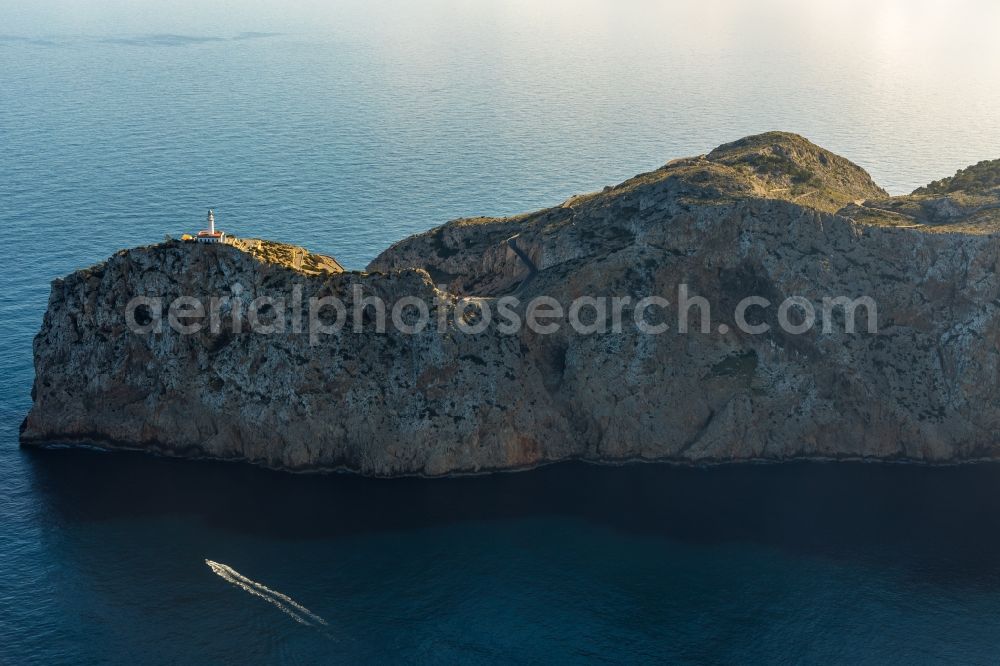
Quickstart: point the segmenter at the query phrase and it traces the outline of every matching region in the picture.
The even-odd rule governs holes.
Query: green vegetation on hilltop
[[[786,132],[766,132],[721,145],[706,156],[708,160],[749,172],[760,185],[768,198],[784,199],[829,212],[834,212],[851,201],[886,196],[886,192],[874,182],[865,170],[848,160],[818,146],[799,135]]]
[[[913,191],[912,195],[941,195],[962,191],[970,193],[986,193],[1000,188],[1000,159],[982,161],[976,164],[957,171],[954,176],[934,181]]]
[[[841,212],[857,221],[872,225],[913,227],[932,232],[993,233],[1000,231],[1000,159],[979,162],[979,163],[958,171],[954,176],[938,180],[915,190],[912,194],[871,200],[862,204],[845,207]]]

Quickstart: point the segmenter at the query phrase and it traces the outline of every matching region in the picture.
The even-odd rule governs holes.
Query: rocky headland
[[[173,242],[121,251],[104,262],[55,281],[43,323],[34,343],[36,380],[20,439],[24,445],[79,444],[143,450],[167,455],[242,460],[289,470],[349,470],[370,475],[436,475],[522,468],[569,459],[609,462],[639,460],[699,463],[810,458],[952,462],[1000,458],[1000,160],[983,162],[903,196],[891,197],[858,166],[791,133],[767,133],[720,146],[706,155],[678,160],[603,191],[571,198],[559,205],[517,217],[460,219],[394,244],[361,272],[345,272],[335,260],[280,243],[246,240],[216,245]],[[711,330],[679,333],[678,308],[660,308],[649,314],[671,330],[655,336],[631,326],[580,333],[567,325],[552,333],[459,330],[476,311],[457,307],[466,296],[483,309],[512,294],[524,303],[542,294],[567,304],[580,296],[675,299],[681,284],[711,305]],[[228,314],[262,295],[287,300],[295,292],[304,301],[334,296],[347,306],[343,331],[315,337],[300,333],[305,315],[293,307],[272,310],[286,332],[266,335],[239,328]],[[139,334],[126,325],[126,308],[137,295],[173,299],[180,296],[228,297],[217,326],[184,336],[167,326]],[[432,325],[418,333],[374,330],[373,308],[355,308],[360,294],[390,303],[409,296],[427,302]],[[817,324],[803,333],[788,332],[776,321],[776,305],[792,295],[816,304]],[[851,334],[842,311],[823,312],[824,297],[871,298],[877,305],[877,331],[868,331],[864,313]],[[750,295],[764,298],[775,306],[754,309],[755,325],[767,324],[767,333],[746,333],[733,318],[739,302]]]

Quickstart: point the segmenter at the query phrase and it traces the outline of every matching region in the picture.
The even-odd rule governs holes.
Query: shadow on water
[[[35,494],[49,505],[48,518],[64,525],[173,516],[195,518],[211,528],[273,539],[306,540],[378,532],[437,527],[467,521],[504,521],[551,516],[579,519],[623,532],[703,544],[754,543],[801,555],[864,561],[904,568],[912,576],[928,582],[968,582],[1000,588],[1000,464],[980,464],[948,467],[853,463],[797,463],[689,468],[652,464],[635,464],[617,467],[564,463],[527,472],[441,479],[369,479],[347,474],[299,475],[269,471],[242,464],[164,459],[133,453],[103,453],[79,450],[27,450]]]

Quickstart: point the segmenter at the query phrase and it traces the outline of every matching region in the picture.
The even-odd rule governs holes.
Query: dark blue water
[[[194,230],[210,206],[226,231],[304,244],[359,269],[389,243],[457,216],[513,213],[549,205],[747,134],[773,129],[795,130],[863,165],[892,192],[902,192],[1000,152],[1000,43],[994,38],[1000,10],[996,3],[711,3],[513,2],[257,3],[252,10],[183,0],[155,5],[40,0],[0,9],[0,663],[150,662],[620,660],[843,662],[924,661],[994,662],[998,649],[1000,468],[987,466],[940,469],[831,465],[684,470],[659,467],[597,468],[570,465],[516,475],[432,481],[286,476],[243,467],[64,451],[30,452],[17,448],[17,427],[30,404],[31,338],[39,327],[51,280],[127,247]]]
[[[15,637],[3,647],[12,657],[35,656],[50,661],[258,662],[267,658],[294,663],[380,661],[538,661],[582,659],[627,661],[841,663],[995,662],[1000,646],[1000,466],[936,469],[898,466],[801,464],[700,470],[652,466],[604,468],[570,464],[525,473],[447,480],[373,481],[350,477],[292,476],[233,465],[156,460],[134,455],[52,451],[25,454],[26,488],[36,502],[13,522],[4,577],[4,615]],[[206,557],[292,598],[328,623],[308,625],[211,573]]]

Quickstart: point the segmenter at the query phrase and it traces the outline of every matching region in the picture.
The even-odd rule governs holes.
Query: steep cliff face
[[[23,443],[76,442],[250,461],[290,469],[349,469],[372,475],[439,474],[515,468],[571,458],[607,461],[636,459],[705,462],[812,457],[950,461],[1000,457],[999,245],[994,230],[1000,214],[1000,176],[995,163],[982,163],[903,197],[889,197],[861,168],[792,134],[768,133],[721,146],[705,156],[678,160],[601,192],[572,198],[558,206],[515,218],[458,220],[398,243],[376,258],[365,273],[344,273],[336,263],[281,244],[206,247],[175,243],[131,250],[54,283],[48,311],[35,344],[34,404],[22,431]],[[227,296],[241,309],[262,294],[291,301],[297,292],[305,302],[333,295],[345,304],[344,330],[310,339],[306,312],[276,304],[269,316],[282,319],[286,332],[267,335],[232,328],[232,311],[221,308],[222,329],[182,336],[169,328],[138,334],[125,327],[126,304],[135,296]],[[545,295],[567,306],[580,296],[631,298],[621,308],[623,327],[612,330],[613,311],[583,313],[585,332],[564,323],[552,334],[490,327],[475,335],[460,330],[476,317],[456,307],[459,296],[491,309],[504,297],[516,296],[521,319],[531,298]],[[377,295],[390,305],[406,295],[428,303],[431,325],[418,334],[375,330],[376,312],[354,307],[361,297]],[[868,296],[877,307],[877,332],[868,332],[866,310],[859,308],[856,332],[844,332],[848,317],[842,309],[823,310],[823,298]],[[794,295],[815,304],[817,323],[801,333],[778,321],[778,304]],[[649,334],[631,324],[637,300],[652,295],[668,298],[672,307],[649,309],[645,321],[669,326],[667,333]],[[747,323],[768,325],[765,332],[748,333],[736,318],[737,305],[750,295],[772,304],[747,311]],[[710,326],[700,331],[700,307],[680,308],[680,285],[708,303]],[[691,322],[689,333],[678,333],[684,311]]]

